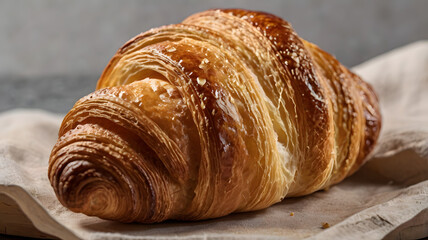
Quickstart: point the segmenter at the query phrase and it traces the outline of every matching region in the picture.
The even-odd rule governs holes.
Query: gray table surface
[[[137,1],[93,0],[60,1],[44,0],[35,1],[15,0],[0,0],[0,112],[15,108],[40,108],[59,113],[66,113],[79,98],[93,91],[97,80],[109,60],[120,46],[132,37],[150,28],[179,22],[193,13],[212,8],[243,8],[270,12],[290,21],[300,36],[319,45],[323,49],[333,54],[343,63],[348,66],[353,66],[382,53],[418,40],[428,39],[428,0],[264,0],[182,0],[178,1],[158,0]]]

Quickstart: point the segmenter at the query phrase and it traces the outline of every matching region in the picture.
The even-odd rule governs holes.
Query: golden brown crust
[[[328,140],[331,138],[332,133],[331,109],[329,112],[329,103],[326,99],[326,93],[324,79],[317,75],[312,64],[312,60],[302,41],[294,31],[289,23],[273,15],[265,13],[242,10],[226,10],[225,13],[230,13],[248,22],[260,32],[265,38],[269,40],[277,58],[284,68],[289,70],[288,76],[284,76],[284,78],[291,78],[286,83],[291,85],[292,89],[299,94],[294,94],[294,102],[299,108],[296,113],[299,120],[299,143],[300,150],[303,160],[299,167],[300,171],[297,172],[294,179],[295,183],[295,187],[290,190],[289,195],[303,195],[314,191],[324,184],[325,175],[329,174],[331,170],[331,154],[332,142]]]
[[[191,16],[179,24],[152,29],[133,38],[120,48],[107,66],[97,84],[97,91],[79,100],[63,120],[57,143],[52,151],[49,166],[49,178],[60,202],[73,211],[125,222],[157,222],[169,219],[196,220],[223,216],[235,211],[250,211],[265,208],[289,196],[305,195],[336,183],[357,170],[373,147],[378,137],[381,123],[377,98],[370,86],[318,47],[298,37],[289,23],[273,15],[245,10],[228,9],[206,11]]]

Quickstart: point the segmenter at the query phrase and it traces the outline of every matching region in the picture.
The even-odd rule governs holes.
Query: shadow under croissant
[[[179,234],[194,234],[198,232],[202,233],[214,225],[218,226],[221,225],[220,229],[226,232],[231,225],[227,223],[254,219],[268,210],[264,209],[252,212],[234,213],[227,216],[214,219],[201,220],[195,221],[185,221],[169,220],[159,223],[144,224],[138,223],[122,223],[106,220],[102,220],[95,222],[82,222],[80,226],[90,231],[101,232],[111,232],[111,233],[124,231],[128,234],[134,232],[137,234],[144,233],[145,235],[162,233],[162,235],[172,234],[170,235]]]
[[[428,180],[428,165],[426,159],[425,153],[418,152],[413,149],[403,149],[400,151],[395,153],[391,156],[380,157],[376,157],[368,161],[365,166],[358,171],[355,175],[369,176],[376,179],[372,179],[365,177],[358,177],[354,180],[360,182],[360,184],[365,184],[365,182],[370,181],[374,184],[378,182],[379,184],[383,185],[385,180],[389,184],[399,185],[402,187],[407,187],[423,181]]]
[[[388,174],[388,169],[379,170],[378,165],[385,165],[385,161],[392,163],[396,169],[397,164],[404,164],[417,161],[420,157],[411,150],[406,150],[398,154],[390,157],[373,159],[352,176],[341,183],[332,187],[328,190],[322,190],[308,196],[292,198],[287,198],[271,207],[266,209],[252,212],[236,213],[216,219],[193,222],[177,221],[166,221],[162,223],[150,224],[127,224],[99,219],[95,221],[91,220],[81,222],[81,227],[89,231],[117,233],[124,232],[138,235],[142,234],[152,236],[159,234],[165,235],[186,234],[203,234],[207,232],[219,233],[230,232],[248,234],[248,229],[255,229],[258,233],[278,229],[277,235],[286,229],[292,229],[298,233],[303,234],[309,228],[315,231],[322,231],[321,224],[326,221],[332,226],[361,211],[380,203],[388,201],[396,197],[400,189],[411,182],[402,183],[395,181],[394,176]],[[284,221],[284,215],[289,216]],[[270,234],[276,233],[266,232]]]

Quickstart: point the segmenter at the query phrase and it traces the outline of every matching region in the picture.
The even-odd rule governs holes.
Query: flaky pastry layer
[[[267,13],[235,9],[205,11],[192,15],[179,24],[152,29],[135,37],[121,47],[105,69],[98,82],[97,91],[79,100],[65,118],[61,126],[58,141],[52,151],[49,164],[49,178],[60,202],[73,211],[124,222],[159,222],[169,219],[192,220],[220,217],[233,212],[250,211],[266,208],[286,197],[306,195],[337,183],[357,170],[372,150],[380,132],[381,118],[377,98],[371,87],[330,55],[297,35],[288,22]]]

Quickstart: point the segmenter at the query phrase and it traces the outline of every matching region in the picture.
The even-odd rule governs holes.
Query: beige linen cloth
[[[327,191],[320,191],[305,197],[287,199],[267,209],[255,212],[234,214],[218,219],[194,222],[180,222],[172,221],[156,224],[123,224],[74,213],[63,207],[56,198],[47,177],[47,168],[50,151],[56,140],[61,117],[46,112],[35,110],[14,110],[0,114],[0,193],[5,193],[16,201],[38,229],[51,235],[66,239],[243,239],[378,239],[382,238],[395,239],[407,239],[427,237],[428,231],[428,40],[415,43],[380,56],[354,68],[356,72],[373,85],[380,98],[383,117],[383,127],[380,140],[369,162],[355,174]],[[322,223],[328,222],[331,228],[323,229]]]

